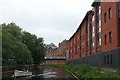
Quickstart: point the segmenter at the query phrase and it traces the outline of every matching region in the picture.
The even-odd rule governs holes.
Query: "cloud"
[[[39,37],[43,37],[45,41],[45,43],[49,43],[52,42],[56,44],[57,44],[63,40],[64,39],[69,39],[76,30],[78,27],[80,23],[84,17],[87,11],[91,9],[91,5],[94,0],[74,0],[0,0],[0,23],[6,22],[4,23],[14,22],[25,30],[32,33],[37,35]]]

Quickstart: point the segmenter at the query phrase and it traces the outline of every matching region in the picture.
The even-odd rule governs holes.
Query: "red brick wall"
[[[85,57],[86,51],[86,21],[84,21],[81,27],[81,36],[82,40],[81,38],[82,42],[81,40],[82,44],[82,51],[80,52],[82,52],[81,56],[84,57]]]
[[[92,54],[91,53],[91,20],[92,16],[90,15],[88,15],[88,55]]]
[[[80,53],[81,55],[81,57],[85,57],[86,55],[86,27],[87,29],[86,24],[86,18],[74,34],[69,40],[69,48],[68,46],[69,54],[69,60],[73,60],[80,57]],[[91,17],[88,13],[86,16],[88,16],[88,22],[89,20],[88,25],[88,37],[89,39],[90,38],[89,40],[88,38],[88,50],[88,54],[90,54],[90,48],[91,44],[90,46],[91,40],[90,40],[91,38],[91,25],[90,20],[91,22]],[[80,52],[80,42],[82,43],[82,46],[81,47],[82,47]],[[81,34],[81,42],[80,40],[80,33]],[[80,29],[81,26],[81,31]],[[71,51],[72,49],[72,53]]]
[[[80,56],[80,29],[79,29],[76,34],[76,58],[79,58]]]
[[[69,52],[70,56],[69,59],[72,59],[73,57],[73,39],[74,38],[70,39],[69,48]]]
[[[120,25],[119,25],[120,23],[118,15],[118,3],[114,2],[110,3],[111,2],[104,3],[106,2],[102,2],[100,3],[101,9],[101,33],[102,43],[100,52],[97,52],[97,44],[98,46],[97,37],[97,25],[98,27],[97,20],[97,8],[98,4],[97,6],[95,2],[94,9],[94,14],[95,18],[94,25],[95,29],[94,27],[95,31],[95,38],[94,43],[95,41],[94,54],[92,55],[97,54],[103,52],[109,51],[110,50],[115,49],[119,47],[120,47]],[[91,18],[92,18],[91,14],[87,13],[88,26],[88,39],[89,37],[88,42],[88,55],[86,55],[86,27],[87,29],[86,24],[86,18],[84,18],[83,22],[82,22],[77,30],[73,35],[68,41],[69,58],[69,60],[71,60],[76,59],[80,57],[80,53],[81,53],[81,56],[84,57],[91,55]],[[110,20],[108,16],[109,10],[110,7],[112,10],[112,17]],[[112,43],[109,43],[109,34],[110,30],[112,33]],[[104,23],[104,14],[106,11],[107,15],[106,23]],[[104,42],[105,44],[105,33],[107,36],[107,43],[105,46]],[[80,41],[82,44],[81,52],[80,50]],[[81,42],[80,39],[80,33],[81,35]],[[79,29],[81,28],[81,33]]]
[[[118,7],[117,9],[117,3],[115,2],[109,2],[107,3],[103,2],[102,4],[101,2],[101,6],[102,12],[101,14],[102,18],[101,16],[102,22],[102,52],[108,51],[109,50],[116,49],[118,46],[119,41],[120,43],[118,36],[119,35],[118,32],[118,21],[117,23],[118,19],[118,9],[117,11]],[[109,10],[110,7],[112,10],[112,17],[110,20],[108,16]],[[109,34],[110,30],[112,33],[112,43],[109,43]],[[104,23],[104,14],[106,11],[107,15],[106,23]],[[105,44],[105,38],[104,37],[106,33],[107,37],[107,43],[105,46],[104,42]]]
[[[95,41],[94,54],[98,53],[97,52],[97,7],[95,5],[94,10],[94,18],[95,22],[94,20],[94,25],[95,29],[94,27],[95,31],[95,36],[94,41]]]

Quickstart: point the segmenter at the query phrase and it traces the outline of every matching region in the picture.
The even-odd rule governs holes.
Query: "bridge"
[[[47,64],[62,64],[66,63],[66,57],[59,57],[56,56],[52,57],[44,57],[46,65]]]
[[[66,60],[66,57],[44,57],[45,60]]]

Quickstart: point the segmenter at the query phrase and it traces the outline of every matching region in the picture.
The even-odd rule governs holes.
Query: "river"
[[[14,78],[16,77],[10,77],[15,73],[12,71],[4,72],[2,76],[3,76],[2,79],[3,80],[61,80],[59,79],[64,80],[76,80],[72,75],[63,69],[50,67],[44,67],[36,66],[38,67],[33,67],[32,70],[32,76],[26,77],[20,77]]]

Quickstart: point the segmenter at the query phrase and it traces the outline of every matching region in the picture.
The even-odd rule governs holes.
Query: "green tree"
[[[23,32],[23,38],[22,36],[23,42],[24,43],[28,46],[28,47],[32,55],[34,63],[37,64],[42,63],[40,62],[44,61],[44,54],[45,50],[43,42],[43,38],[37,38],[37,36],[33,35],[28,32]]]
[[[23,33],[21,31],[22,29],[14,23],[11,23],[7,25],[5,23],[3,24],[2,25],[2,31],[4,31],[11,34],[13,37],[19,40],[21,40],[22,36],[21,34]]]
[[[11,23],[7,25],[6,24],[2,24],[2,51],[3,65],[16,65],[18,60],[22,61],[23,64],[31,64],[32,62],[32,56],[27,46],[28,45],[25,45],[22,41],[22,32],[20,27],[19,29],[18,25],[17,27],[15,23]]]
[[[5,65],[15,65],[18,63],[16,62],[22,61],[23,64],[31,64],[33,62],[36,64],[38,64],[44,60],[44,54],[45,50],[43,42],[43,38],[37,38],[37,36],[32,34],[28,32],[22,32],[22,29],[14,23],[6,24],[5,23],[1,25],[2,27],[2,49],[3,53],[2,51],[3,63]]]

